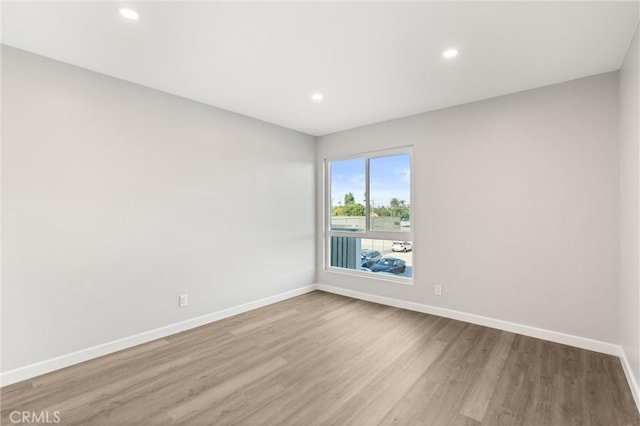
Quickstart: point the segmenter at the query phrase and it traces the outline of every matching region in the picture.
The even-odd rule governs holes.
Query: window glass
[[[371,231],[411,232],[411,211],[410,156],[406,154],[396,155],[372,158],[369,161],[369,171],[371,202]]]
[[[331,229],[339,231],[363,231],[366,227],[366,216],[365,202],[366,182],[365,167],[366,163],[364,158],[332,162],[330,166],[331,187],[330,191]]]
[[[413,278],[413,258],[411,244],[400,247],[394,244],[395,242],[390,240],[370,239],[353,237],[331,236],[330,241],[331,266],[365,272],[385,276],[407,278]]]

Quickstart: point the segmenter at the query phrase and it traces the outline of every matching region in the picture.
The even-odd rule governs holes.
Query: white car
[[[412,242],[408,241],[393,241],[392,246],[392,251],[395,252],[404,252],[411,251],[412,249]]]

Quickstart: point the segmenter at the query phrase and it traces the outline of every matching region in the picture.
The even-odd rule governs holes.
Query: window
[[[411,156],[408,148],[343,159],[327,160],[325,169],[327,173],[327,238],[326,242],[327,256],[327,268],[370,274],[394,280],[411,280],[413,276],[413,230],[411,218]]]

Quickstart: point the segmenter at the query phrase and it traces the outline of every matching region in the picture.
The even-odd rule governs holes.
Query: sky
[[[370,183],[371,197],[374,207],[388,206],[391,199],[395,197],[399,200],[404,200],[406,204],[410,204],[410,156],[405,154],[391,156],[370,158]],[[345,193],[352,192],[357,203],[364,204],[365,182],[365,158],[331,162],[331,190],[332,206],[342,205]]]

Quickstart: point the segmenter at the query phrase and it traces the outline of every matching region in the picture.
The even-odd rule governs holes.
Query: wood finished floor
[[[329,425],[639,425],[640,419],[618,358],[454,320],[364,302],[322,292],[315,292],[2,388],[1,424],[10,424],[11,411],[59,412],[62,425],[155,425],[162,424],[207,425],[241,424],[298,425],[324,424]]]

